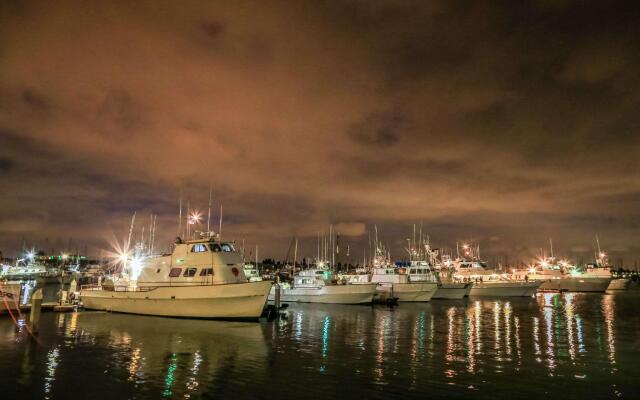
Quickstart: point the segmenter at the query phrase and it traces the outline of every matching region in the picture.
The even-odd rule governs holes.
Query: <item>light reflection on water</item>
[[[38,341],[30,339],[23,319],[16,325],[9,319],[0,319],[1,389],[12,398],[67,398],[71,390],[92,398],[193,398],[231,396],[242,398],[298,398],[302,397],[343,398],[398,398],[434,396],[472,396],[479,398],[544,396],[553,398],[610,397],[633,397],[640,389],[635,372],[640,366],[638,296],[545,293],[531,299],[494,299],[434,302],[427,304],[402,304],[396,308],[358,306],[292,305],[280,321],[254,323],[182,320],[100,313],[43,314]]]

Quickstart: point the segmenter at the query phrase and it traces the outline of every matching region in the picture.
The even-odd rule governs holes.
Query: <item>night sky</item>
[[[206,214],[209,185],[213,184],[216,226],[219,203],[223,202],[223,238],[246,239],[247,246],[260,245],[260,256],[283,258],[294,234],[301,238],[302,256],[315,256],[317,232],[333,222],[354,258],[361,259],[368,232],[376,223],[395,260],[406,256],[401,247],[421,220],[434,245],[455,248],[456,240],[477,239],[486,257],[508,256],[512,262],[533,255],[553,237],[555,253],[590,260],[596,233],[616,263],[621,257],[628,266],[640,258],[640,13],[637,2],[511,1],[496,2],[402,1],[167,2],[163,1],[110,2],[50,1],[0,1],[0,251],[15,256],[25,240],[27,245],[60,251],[70,247],[109,248],[108,239],[125,237],[133,211],[147,226],[150,213],[158,214],[157,243],[168,243],[177,233],[179,196]]]

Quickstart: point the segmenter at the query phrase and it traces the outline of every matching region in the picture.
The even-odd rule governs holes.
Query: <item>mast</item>
[[[190,202],[191,201],[187,200],[187,213],[186,217],[187,221],[187,240],[191,239],[190,232],[190,227],[191,223],[190,218],[190,211],[191,213],[190,206]]]
[[[553,253],[553,249],[552,238],[549,238],[550,246],[550,251],[551,257],[553,260],[554,256]]]
[[[130,227],[127,243],[126,247],[125,248],[125,252],[127,252],[127,254],[130,247],[130,246],[133,230],[135,222],[136,212],[134,212],[131,222]]]
[[[151,240],[150,251],[150,255],[154,254],[153,253],[154,246],[155,242],[155,235],[156,225],[157,215],[155,215],[153,220],[153,224]]]
[[[212,194],[212,185],[210,184],[209,198],[208,207],[207,227],[207,233],[210,232],[210,222],[211,212]]]
[[[295,272],[295,268],[297,256],[298,240],[296,236],[295,241],[294,254],[294,258],[292,266],[292,271],[291,276],[292,278]]]
[[[219,231],[218,233],[220,242],[222,239],[222,235],[221,237],[222,229],[222,204],[220,204],[220,212],[219,227]]]
[[[414,222],[413,227],[413,233],[411,247],[412,248],[411,252],[412,258],[413,256],[413,252],[415,251],[416,237],[416,226]],[[412,259],[409,260],[412,261]]]
[[[178,232],[178,236],[182,236],[182,193],[180,190],[179,209],[179,221]]]

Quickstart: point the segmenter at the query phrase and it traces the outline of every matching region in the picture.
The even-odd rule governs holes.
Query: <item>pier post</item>
[[[31,301],[30,319],[31,331],[34,334],[38,333],[39,327],[39,322],[41,311],[42,302],[43,296],[42,289],[40,288],[35,291],[32,296]]]
[[[280,308],[280,297],[281,295],[280,280],[278,275],[276,275],[275,287],[274,302],[274,306],[277,313]]]

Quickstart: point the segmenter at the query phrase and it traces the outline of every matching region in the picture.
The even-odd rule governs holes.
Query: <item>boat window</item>
[[[218,252],[222,251],[220,245],[216,243],[211,243],[210,246],[211,251],[214,252]]]
[[[202,268],[200,272],[200,276],[209,276],[214,275],[213,268]]]
[[[205,244],[196,244],[192,246],[191,251],[192,252],[196,253],[199,252],[206,252],[207,250],[207,249]]]
[[[226,244],[222,244],[221,247],[223,252],[233,252],[234,250],[232,245],[228,243],[224,243]]]
[[[185,277],[192,277],[196,275],[197,268],[186,268],[183,275]]]
[[[183,268],[171,268],[170,272],[169,273],[169,277],[179,277],[181,273],[182,269]]]

